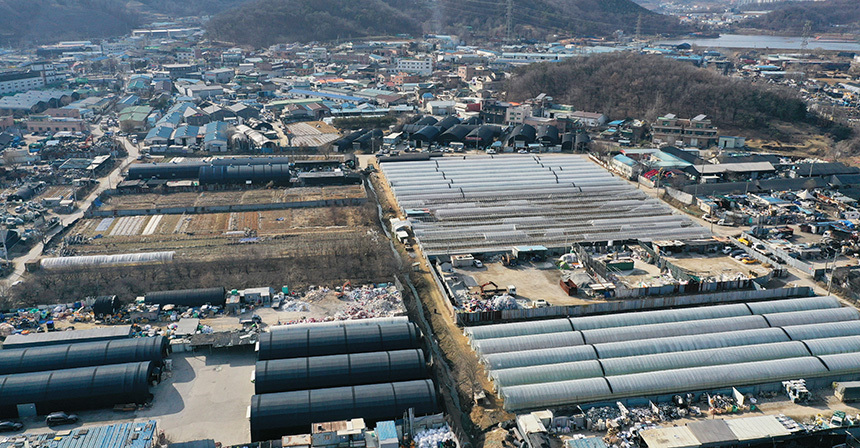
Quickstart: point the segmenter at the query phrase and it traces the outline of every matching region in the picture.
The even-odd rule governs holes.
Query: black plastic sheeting
[[[427,378],[427,369],[423,352],[419,349],[382,352],[360,353],[302,358],[297,358],[257,361],[255,373],[255,393],[260,394],[309,389],[316,389],[413,380]]]
[[[251,402],[250,421],[252,442],[279,439],[284,435],[308,433],[312,424],[363,417],[369,428],[379,421],[401,418],[409,408],[414,408],[416,417],[436,413],[437,406],[436,394],[432,380],[426,379],[413,381],[287,392],[272,394],[253,395]]]
[[[224,287],[209,288],[148,292],[145,294],[145,303],[162,305],[171,304],[179,306],[193,307],[208,304],[215,306],[224,306],[226,302],[226,291]]]
[[[4,375],[76,368],[83,367],[150,361],[155,366],[161,366],[169,348],[167,339],[161,335],[156,337],[127,339],[91,342],[53,346],[47,346],[4,350],[0,350],[0,374]]]
[[[114,314],[115,312],[119,310],[121,305],[115,296],[98,296],[92,306],[93,313],[97,316]]]
[[[262,185],[271,182],[282,185],[289,184],[292,177],[292,173],[289,164],[275,164],[273,165],[252,165],[240,166],[226,165],[201,167],[199,171],[199,180],[201,184],[236,184],[245,185],[249,183],[253,185]]]
[[[0,376],[0,417],[18,417],[17,404],[35,404],[37,413],[46,414],[51,412],[112,407],[117,404],[130,403],[144,403],[150,401],[152,397],[149,391],[149,383],[155,367],[149,362],[131,363]]]
[[[183,162],[181,163],[148,163],[134,164],[129,167],[128,172],[127,179],[131,180],[144,179],[144,180],[153,178],[170,180],[177,179],[194,179],[198,178],[200,169],[210,165],[204,162]]]
[[[418,347],[420,335],[418,328],[412,323],[400,323],[396,324],[382,324],[363,326],[316,328],[302,328],[274,332],[260,333],[258,360],[262,361],[275,359],[298,358],[354,353],[362,353],[410,349]]]

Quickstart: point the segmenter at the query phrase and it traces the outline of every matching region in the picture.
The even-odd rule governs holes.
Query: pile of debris
[[[405,314],[406,310],[400,293],[395,286],[388,284],[381,284],[377,285],[367,285],[357,288],[344,290],[342,299],[348,304],[334,315],[335,320],[344,320],[389,317]]]

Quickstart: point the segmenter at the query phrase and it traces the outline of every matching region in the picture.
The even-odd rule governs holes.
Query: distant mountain
[[[284,41],[326,41],[361,37],[406,34],[416,36],[426,33],[447,33],[488,37],[504,37],[506,27],[506,0],[343,0],[253,0],[244,5],[216,16],[208,25],[208,31],[213,38],[237,43],[261,46]],[[632,35],[642,17],[641,31],[646,34],[673,34],[688,31],[674,18],[654,13],[629,0],[515,0],[513,11],[514,32],[519,37],[543,39],[553,34],[608,36],[619,30]]]
[[[743,22],[740,26],[788,34],[801,34],[807,21],[811,22],[811,31],[817,33],[837,32],[839,33],[860,32],[860,0],[828,0],[827,1],[805,2],[792,2],[783,4],[767,14]]]
[[[213,15],[247,0],[46,0],[0,0],[0,45],[11,45],[23,43],[47,43],[64,40],[113,37],[124,35],[136,27],[153,20],[192,15]]]

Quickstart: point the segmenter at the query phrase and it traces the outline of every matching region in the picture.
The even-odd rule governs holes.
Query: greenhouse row
[[[771,383],[794,378],[840,378],[860,372],[860,311],[842,306],[834,296],[807,298],[585,317],[495,325],[467,329],[474,347],[488,367],[490,376],[507,409],[518,410],[549,406],[579,404],[675,393],[714,390]]]
[[[258,360],[253,377],[255,391],[249,411],[252,441],[268,440],[288,434],[306,433],[312,423],[360,417],[370,424],[376,421],[401,417],[407,409],[414,408],[417,415],[436,412],[436,395],[434,383],[429,379],[428,362],[420,345],[421,335],[417,327],[406,318],[395,317],[349,321],[328,322],[321,324],[275,326],[272,331],[261,334],[258,346]]]
[[[593,316],[500,324],[472,327],[467,327],[464,331],[466,335],[475,340],[498,338],[578,330],[589,330],[630,326],[743,316],[781,313],[786,312],[841,308],[839,301],[835,296],[814,297],[733,304],[638,312],[631,312]]]
[[[317,328],[309,327],[293,330],[274,331],[261,334],[258,344],[258,360],[265,360],[289,358],[299,358],[340,354],[399,350],[417,348],[420,336],[417,326],[410,322],[386,322],[363,326],[353,325]]]
[[[568,405],[606,402],[635,397],[655,398],[668,394],[719,390],[724,391],[730,388],[778,383],[784,380],[802,378],[809,380],[817,378],[836,380],[854,376],[860,372],[860,357],[856,352],[815,357],[810,356],[804,357],[668,370],[613,376],[598,377],[545,383],[505,387],[501,392],[507,410],[523,410]]]
[[[717,319],[707,319],[692,321],[658,324],[643,325],[605,329],[543,334],[479,340],[472,343],[476,351],[481,355],[518,351],[526,351],[556,347],[583,345],[599,345],[608,343],[705,334],[768,328],[784,328],[822,323],[831,323],[857,321],[860,317],[860,312],[849,307],[831,310],[818,310],[781,313],[770,315],[743,316]],[[768,323],[769,318],[780,323],[800,322],[798,325],[787,325],[772,327]]]
[[[384,352],[359,353],[303,358],[295,358],[261,361],[257,362],[254,375],[255,394],[273,393],[299,390],[394,382],[427,378],[427,367],[423,351],[419,349]]]
[[[169,350],[167,339],[162,336],[148,338],[118,339],[104,341],[86,342],[62,345],[52,345],[15,349],[0,350],[0,375],[56,370],[93,366],[149,361],[156,367],[160,367]]]
[[[45,414],[56,411],[110,407],[120,403],[144,403],[150,401],[152,397],[149,391],[150,381],[158,379],[157,371],[151,362],[129,363],[7,375],[0,377],[0,417],[18,417],[18,405],[34,404],[37,414]]]
[[[413,224],[415,236],[428,255],[493,252],[507,250],[514,245],[543,245],[551,248],[569,246],[572,242],[616,240],[707,237],[708,232],[685,217],[673,214],[670,208],[610,174],[585,157],[533,156],[514,156],[507,157],[468,157],[464,159],[439,159],[381,165],[401,209],[427,209],[434,219],[427,221],[416,220]],[[486,172],[493,172],[495,176],[486,176]]]
[[[252,396],[250,411],[251,441],[261,441],[279,439],[286,434],[296,434],[307,433],[313,423],[348,419],[362,416],[367,424],[387,419],[400,418],[408,409],[413,408],[416,415],[428,415],[437,412],[435,387],[430,379],[412,381],[286,392]]]

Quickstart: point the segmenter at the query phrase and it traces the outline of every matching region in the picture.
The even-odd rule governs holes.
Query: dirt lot
[[[110,197],[102,208],[104,210],[131,210],[170,207],[197,207],[221,205],[263,204],[285,202],[310,201],[332,199],[362,198],[366,196],[364,189],[361,185],[347,186],[307,187],[280,189],[262,189],[230,191],[194,192],[181,192],[165,194],[137,194],[119,195]]]
[[[718,277],[720,276],[733,277],[739,274],[759,276],[766,275],[770,270],[760,263],[752,264],[745,264],[728,256],[711,256],[704,258],[698,254],[692,254],[685,256],[668,258],[673,264],[687,270],[694,275],[702,277]]]
[[[538,300],[545,300],[556,306],[581,305],[602,302],[602,300],[595,300],[583,295],[576,297],[571,297],[560,288],[561,272],[552,263],[528,264],[511,267],[504,266],[500,261],[495,263],[485,263],[483,268],[468,267],[456,268],[457,272],[472,276],[478,285],[491,281],[501,288],[505,288],[509,285],[516,286],[517,298],[531,301]]]

